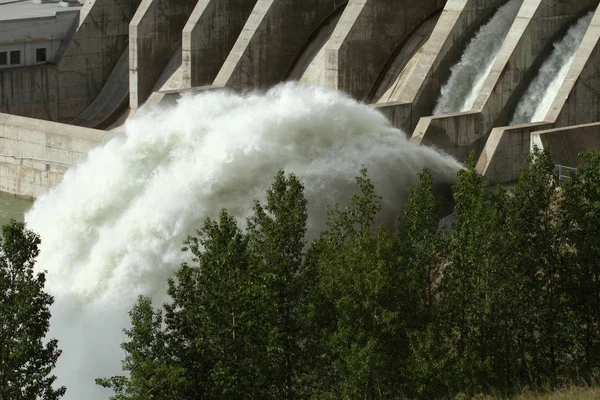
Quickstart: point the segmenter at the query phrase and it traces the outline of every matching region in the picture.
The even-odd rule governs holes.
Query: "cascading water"
[[[470,110],[474,103],[493,65],[497,55],[517,15],[523,0],[511,0],[497,10],[492,18],[483,26],[469,43],[461,58],[460,62],[451,68],[450,78],[441,90],[441,95],[434,110],[433,115],[445,114]]]
[[[543,121],[549,110],[574,60],[576,53],[591,22],[594,13],[591,13],[579,19],[567,32],[563,39],[554,44],[554,49],[551,55],[543,64],[536,77],[532,82],[519,102],[510,125]]]
[[[58,338],[63,352],[56,369],[60,382],[68,387],[67,399],[107,398],[107,390],[94,386],[94,378],[120,374],[119,361],[124,356],[118,345],[124,340],[120,330],[128,325],[127,313],[138,294],[151,295],[158,307],[164,299],[166,280],[188,255],[181,252],[182,240],[207,217],[216,217],[220,208],[227,208],[242,221],[250,212],[253,198],[261,199],[278,169],[296,173],[304,183],[309,207],[309,235],[316,235],[322,227],[325,207],[347,200],[355,189],[354,178],[364,164],[384,201],[384,211],[389,214],[397,212],[421,168],[428,167],[438,181],[452,182],[460,166],[456,161],[429,148],[413,145],[379,113],[337,92],[286,83],[263,94],[240,95],[224,92],[212,92],[183,98],[176,107],[147,112],[127,124],[125,134],[92,151],[84,163],[68,171],[60,185],[38,199],[26,217],[27,226],[41,235],[42,243],[37,268],[48,271],[47,289],[55,298],[50,335]]]

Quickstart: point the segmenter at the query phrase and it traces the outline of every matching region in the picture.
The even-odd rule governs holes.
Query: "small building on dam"
[[[514,182],[534,144],[549,149],[558,165],[577,166],[579,151],[600,147],[600,0],[98,0],[0,0],[0,191],[31,198],[59,182],[67,169],[84,158],[90,149],[121,133],[123,122],[147,104],[170,104],[183,94],[223,88],[238,91],[264,90],[286,81],[298,81],[339,90],[379,111],[415,143],[436,147],[462,161],[473,150],[478,158],[477,169],[492,183]]]

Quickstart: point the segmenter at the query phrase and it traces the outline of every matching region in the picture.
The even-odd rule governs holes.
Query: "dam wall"
[[[448,153],[460,159],[464,159],[471,149],[479,154],[483,148],[486,137],[494,125],[506,125],[509,121],[510,114],[531,80],[542,61],[541,57],[551,52],[553,42],[559,35],[564,33],[574,19],[598,5],[597,1],[563,0],[533,0],[524,2],[510,31],[474,103],[470,112],[422,118],[413,132],[412,140],[418,143],[444,148]]]
[[[60,182],[64,174],[68,168],[85,158],[90,150],[108,140],[113,134],[109,132],[78,127],[47,121],[6,114],[0,114],[0,191],[26,198],[34,198]]]
[[[350,0],[330,39],[325,46],[324,85],[328,87],[343,91],[360,100],[365,99],[369,94],[386,63],[400,43],[404,42],[417,28],[429,18],[441,11],[444,3],[440,0],[427,0],[416,2],[409,0]],[[377,29],[371,28],[377,25]]]
[[[24,68],[0,68],[0,112],[25,113],[51,120],[70,121],[70,125],[43,125],[28,119],[10,119],[2,114],[3,130],[24,132],[19,136],[0,137],[6,151],[1,160],[4,173],[0,191],[32,197],[59,181],[66,168],[107,137],[123,131],[122,123],[146,104],[160,107],[172,105],[184,94],[227,88],[238,91],[265,90],[288,79],[338,89],[379,111],[416,143],[437,148],[463,161],[472,149],[478,154],[477,170],[491,182],[514,182],[540,132],[555,131],[556,138],[580,131],[569,128],[600,121],[600,12],[597,0],[425,0],[421,2],[394,0],[184,0],[177,2],[162,0],[87,0],[81,11],[81,21],[59,53],[56,63]],[[579,30],[581,43],[572,46],[573,61],[550,87],[548,112],[534,123],[517,123],[511,119],[548,60],[553,59],[557,41],[562,40],[585,14],[595,10],[590,26]],[[475,65],[482,77],[476,82],[457,81],[470,91],[471,101],[459,111],[438,111],[438,105],[457,66]],[[494,53],[487,66],[471,62],[481,56],[468,50],[482,32],[494,41]],[[595,145],[593,128],[587,129],[580,146],[567,145],[565,152]],[[115,129],[104,137],[100,131],[88,128]]]
[[[304,0],[300,1],[286,0],[258,0],[251,14],[234,46],[215,79],[212,85],[241,90],[264,89],[283,81],[293,66],[294,62],[312,35],[326,19],[346,2],[336,0]]]
[[[129,33],[129,23],[135,12],[140,0],[94,0],[92,4],[86,4],[79,26],[68,43],[57,63],[58,75],[58,92],[59,104],[57,121],[62,122],[67,122],[78,116],[99,94],[107,79],[128,43]]]
[[[242,30],[257,0],[199,0],[183,30],[182,45],[183,87],[193,87],[211,84],[219,72]]]
[[[569,167],[576,167],[583,161],[579,155],[580,153],[590,149],[600,149],[600,123],[594,123],[540,131],[532,133],[532,137],[533,142],[539,143],[543,149],[548,150],[556,164]]]
[[[129,29],[129,53],[130,105],[131,109],[137,109],[151,94],[155,85],[173,56],[173,52],[177,50],[181,44],[182,38],[182,30],[196,4],[196,0],[180,0],[176,2],[169,0],[142,0],[131,22]]]

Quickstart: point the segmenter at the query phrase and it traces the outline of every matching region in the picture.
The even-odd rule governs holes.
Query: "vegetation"
[[[382,202],[364,170],[357,179],[359,191],[345,210],[337,206],[329,212],[326,230],[313,243],[304,243],[307,215],[302,185],[296,177],[279,172],[267,194],[266,204],[257,203],[244,231],[224,209],[217,221],[209,220],[185,245],[194,256],[169,282],[170,302],[155,310],[149,298],[141,297],[130,313],[132,326],[125,333],[123,368],[129,375],[96,380],[99,385],[114,389],[113,399],[371,399],[503,396],[598,381],[600,364],[600,153],[586,153],[583,164],[571,178],[559,182],[549,155],[536,150],[513,190],[489,192],[483,179],[475,172],[473,158],[459,174],[454,193],[456,221],[444,228],[438,227],[439,202],[433,194],[431,174],[423,171],[393,229],[374,223]]]
[[[2,228],[2,237],[0,241],[0,399],[23,400],[54,400],[64,396],[66,387],[53,388],[56,377],[50,374],[61,352],[58,348],[58,341],[53,339],[44,344],[44,339],[49,327],[50,312],[49,307],[53,302],[53,298],[44,292],[45,273],[34,274],[33,267],[38,253],[39,237],[30,231],[25,230],[23,224],[13,220]]]

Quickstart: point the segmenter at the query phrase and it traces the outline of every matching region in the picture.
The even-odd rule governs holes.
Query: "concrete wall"
[[[183,87],[193,87],[209,84],[213,82],[229,53],[235,43],[257,0],[199,0],[183,30],[182,54],[183,74]]]
[[[547,121],[554,122],[556,127],[589,123],[600,120],[600,71],[598,67],[600,63],[600,7],[595,13],[588,29],[577,52],[573,63],[545,119]]]
[[[600,149],[600,123],[595,123],[541,131],[532,133],[534,141],[542,144],[542,147],[550,152],[555,164],[572,167],[577,167],[583,160],[579,157],[579,153],[589,149]]]
[[[0,191],[24,197],[34,198],[38,196],[49,188],[60,182],[68,167],[84,159],[90,150],[110,138],[112,134],[107,132],[77,127],[46,121],[4,114],[0,114]]]
[[[368,96],[387,62],[399,44],[408,38],[411,33],[415,30],[425,21],[443,7],[443,0],[350,0],[325,49],[325,86],[344,91],[359,99],[363,99]]]
[[[58,63],[59,110],[58,121],[67,122],[79,115],[94,99],[102,88],[112,70],[128,43],[129,23],[136,10],[139,0],[95,0],[93,4],[87,5],[86,14]]]
[[[531,135],[533,131],[547,128],[552,125],[544,123],[538,123],[534,124],[529,124],[517,125],[509,127],[499,127],[492,130],[480,155],[476,167],[477,172],[484,176],[491,183],[505,183],[517,181],[521,169],[525,167],[527,158],[530,153],[531,145]]]
[[[182,37],[182,31],[196,3],[196,0],[143,0],[130,24],[129,33],[129,44],[130,56],[129,60],[130,76],[130,107],[137,110],[152,92],[153,88],[172,56],[174,51],[181,45]]]
[[[310,37],[333,12],[346,2],[337,0],[258,0],[252,12],[232,50],[214,81],[215,86],[230,87],[238,90],[257,89],[265,89],[284,80],[291,69],[292,65]]]
[[[482,151],[485,138],[494,126],[506,125],[516,105],[529,83],[537,73],[537,69],[543,60],[543,56],[551,51],[554,40],[565,32],[571,22],[585,11],[597,5],[597,0],[529,0],[524,3],[520,11],[472,108],[472,113],[480,114],[476,118],[467,113],[421,119],[413,134],[414,141],[442,148],[460,159],[472,149]]]
[[[395,126],[407,132],[412,133],[421,117],[431,113],[439,95],[442,83],[449,77],[451,67],[459,60],[466,46],[480,26],[490,18],[498,7],[504,4],[507,0],[449,0],[443,10],[432,33],[422,49],[416,56],[417,60],[412,67],[399,71],[393,88],[382,104],[378,104],[376,108],[385,114],[390,116]]]
[[[23,116],[48,120],[57,120],[57,115],[58,103],[57,70],[55,65],[41,65],[37,66],[4,69],[0,69],[0,112]]]

